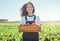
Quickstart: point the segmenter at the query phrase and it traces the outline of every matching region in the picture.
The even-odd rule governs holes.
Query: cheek
[[[33,7],[32,10],[33,12]]]
[[[33,11],[33,8],[32,7],[29,9]]]

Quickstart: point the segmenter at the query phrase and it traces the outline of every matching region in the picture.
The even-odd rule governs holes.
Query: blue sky
[[[60,20],[60,0],[0,0],[0,19],[8,19],[10,21],[18,21],[19,20],[20,21],[21,20],[20,11],[19,11],[23,4],[29,2],[30,1],[34,4],[35,8],[35,15],[39,16],[41,21],[55,21]]]

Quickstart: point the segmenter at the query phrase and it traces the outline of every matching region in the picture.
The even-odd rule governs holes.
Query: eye
[[[31,8],[33,8],[31,4],[30,7]]]
[[[27,6],[27,8],[30,8],[30,6]]]
[[[30,8],[32,8],[31,5]]]

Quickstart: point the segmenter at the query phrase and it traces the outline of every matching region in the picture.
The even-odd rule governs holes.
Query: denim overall
[[[22,38],[23,36],[23,41],[39,41],[39,36],[38,32],[23,32]],[[32,24],[34,22],[35,24],[35,14],[34,16],[34,21],[27,21],[27,17],[25,15],[26,23],[28,23]]]

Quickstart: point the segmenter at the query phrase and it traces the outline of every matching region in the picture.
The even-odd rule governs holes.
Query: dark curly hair
[[[31,4],[33,8],[32,14],[33,13],[34,15],[35,10],[34,6],[31,2],[27,2],[29,3],[24,4],[21,9],[22,12],[21,15],[22,16],[28,15],[28,12],[26,10],[27,4]]]

